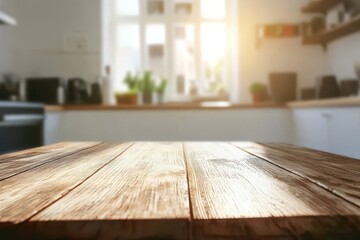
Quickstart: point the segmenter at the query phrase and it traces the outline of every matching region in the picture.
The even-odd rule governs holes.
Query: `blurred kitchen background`
[[[223,141],[253,141],[290,143],[353,157],[360,158],[360,0],[130,0],[0,0],[0,152],[4,153],[64,141]]]

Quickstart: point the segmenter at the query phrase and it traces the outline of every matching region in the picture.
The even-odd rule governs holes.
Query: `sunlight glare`
[[[201,14],[203,18],[224,18],[226,14],[226,0],[201,0]]]
[[[226,32],[225,25],[221,23],[203,23],[202,26],[201,36],[202,40],[202,53],[204,61],[209,64],[212,65],[216,64],[219,60],[224,59],[225,55],[226,37]]]

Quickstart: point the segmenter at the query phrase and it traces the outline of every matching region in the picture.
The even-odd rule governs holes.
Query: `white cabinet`
[[[132,141],[245,141],[278,142],[292,143],[293,137],[292,132],[291,112],[287,109],[283,108],[265,109],[245,109],[214,110],[156,110],[152,111],[144,110],[92,111],[70,111],[47,113],[46,132],[46,144],[63,141],[102,141],[109,142]]]
[[[295,143],[298,145],[343,155],[360,159],[360,108],[352,108],[325,108],[303,109],[294,109],[293,112],[295,135]]]
[[[60,137],[61,133],[60,127],[62,126],[62,113],[60,112],[47,112],[45,116],[44,136],[44,142],[46,145],[55,143],[59,142]]]
[[[328,122],[329,133],[328,138],[329,136],[329,152],[331,152],[352,157],[360,158],[360,110],[356,108],[352,109],[338,109],[332,113],[328,113],[327,124]]]
[[[326,151],[328,150],[328,137],[326,121],[323,117],[319,110],[311,109],[297,109],[293,111],[294,118],[295,144],[298,145],[315,149]]]

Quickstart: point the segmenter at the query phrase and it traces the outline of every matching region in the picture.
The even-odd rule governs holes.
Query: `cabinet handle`
[[[331,119],[333,118],[333,115],[327,113],[325,113],[321,115],[324,117],[322,118]]]

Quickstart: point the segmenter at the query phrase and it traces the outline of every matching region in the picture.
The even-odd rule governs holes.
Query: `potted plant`
[[[117,100],[117,104],[127,104],[136,105],[138,102],[138,88],[137,90],[139,80],[137,76],[132,74],[131,72],[128,72],[125,77],[124,82],[128,87],[129,90],[126,92],[119,92],[115,94],[116,100]]]
[[[263,102],[267,100],[268,98],[267,86],[266,85],[262,83],[257,82],[250,85],[250,91],[252,95],[253,101],[255,103]]]
[[[152,72],[150,71],[146,71],[143,76],[143,79],[140,81],[139,82],[138,86],[140,91],[142,92],[143,103],[146,104],[151,104],[153,101],[153,93],[155,89],[155,84],[152,76]]]
[[[160,83],[156,88],[157,96],[159,105],[160,104],[164,103],[164,95],[168,82],[164,77],[160,82]]]

